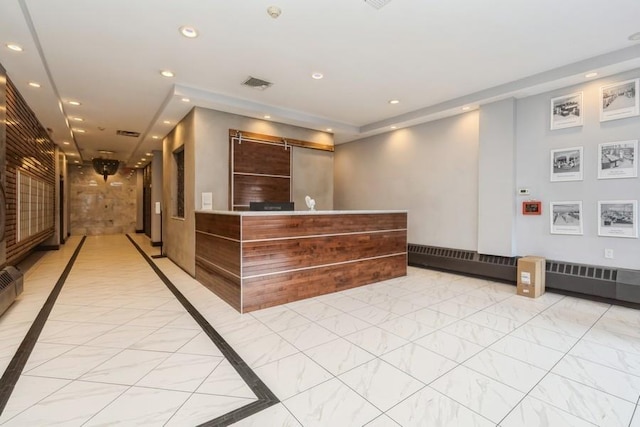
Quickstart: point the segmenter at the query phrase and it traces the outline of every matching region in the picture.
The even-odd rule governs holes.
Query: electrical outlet
[[[604,257],[608,259],[613,259],[614,257],[614,253],[613,249],[604,249]]]

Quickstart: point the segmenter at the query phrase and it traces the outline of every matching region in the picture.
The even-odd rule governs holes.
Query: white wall
[[[543,201],[543,216],[518,216],[516,228],[519,255],[534,254],[553,259],[598,265],[636,269],[640,269],[640,240],[597,236],[597,201],[602,200],[629,199],[640,200],[640,178],[597,180],[597,148],[599,143],[627,140],[640,139],[640,117],[636,117],[604,122],[599,122],[599,88],[605,84],[640,77],[640,69],[630,72],[519,100],[517,106],[517,153],[516,158],[517,186],[531,188],[531,195],[517,201],[533,198]],[[582,145],[584,152],[584,181],[564,182],[550,182],[550,150]],[[550,234],[549,201],[581,200],[583,204],[583,232],[583,236]],[[550,98],[577,92],[584,91],[583,126],[550,131]],[[604,259],[604,248],[614,249],[614,259]]]
[[[472,250],[476,250],[477,244],[478,189],[477,185],[478,167],[478,112],[464,114],[336,146],[334,169],[335,173],[334,204],[336,209],[405,209],[409,211],[408,240],[412,243]]]

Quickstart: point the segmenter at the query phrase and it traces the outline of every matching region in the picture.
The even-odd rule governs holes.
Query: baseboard
[[[142,229],[140,230],[135,230],[135,233],[138,234],[143,234],[144,232],[144,230]]]
[[[153,242],[152,240],[151,245],[153,247],[157,247],[162,246],[163,242],[159,241],[161,242]]]
[[[39,245],[34,248],[35,251],[49,251],[58,250],[60,249],[60,245]]]

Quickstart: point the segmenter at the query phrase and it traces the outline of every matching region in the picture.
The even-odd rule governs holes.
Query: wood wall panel
[[[240,242],[226,239],[203,233],[196,231],[196,253],[200,257],[213,263],[217,266],[240,277],[241,273],[240,246]]]
[[[252,279],[243,279],[243,303],[242,312],[247,312],[287,303],[328,293],[340,291],[359,286],[406,275],[407,261],[406,254],[372,260],[359,261],[352,263],[313,269],[301,272],[288,273]]]
[[[240,279],[229,274],[221,270],[216,268],[200,258],[196,255],[196,271],[195,278],[218,296],[237,310],[241,312],[241,307],[240,303],[241,297],[241,292]]]
[[[236,141],[234,144],[234,160],[233,169],[235,173],[245,173],[290,176],[290,166],[291,148],[287,149],[281,146],[277,146],[257,142],[243,141],[241,144]]]
[[[407,261],[406,213],[294,215],[286,214],[244,214],[196,213],[196,278],[230,304],[238,309],[241,300],[243,305],[242,310],[249,311],[311,297],[406,275]],[[240,237],[240,242],[210,235],[224,233]],[[249,238],[254,236],[269,237],[261,240]]]
[[[290,202],[290,179],[284,178],[261,176],[257,176],[235,175],[235,183],[233,205],[247,205],[251,202]]]
[[[196,223],[195,228],[196,230],[240,241],[240,229],[241,217],[238,215],[214,215],[206,213],[196,213]]]
[[[394,230],[407,229],[407,213],[391,213],[389,214],[322,214],[314,215],[310,214],[261,216],[243,216],[243,240],[250,240],[267,239],[287,237],[321,235],[328,234],[355,233],[367,231]]]
[[[31,250],[54,234],[54,226],[16,243],[17,229],[17,191],[16,184],[17,170],[21,169],[31,175],[51,185],[55,188],[56,184],[55,167],[55,146],[44,127],[40,123],[11,80],[7,78],[6,95],[7,106],[6,119],[6,175],[5,190],[7,203],[6,226],[7,264],[14,264],[28,254]],[[48,203],[55,204],[53,193]],[[53,216],[56,209],[50,209]]]
[[[298,239],[273,240],[243,243],[242,260],[244,277],[284,271],[361,259],[406,252],[407,244],[405,231],[356,234]]]

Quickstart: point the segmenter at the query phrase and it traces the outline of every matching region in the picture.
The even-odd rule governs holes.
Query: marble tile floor
[[[165,257],[153,261],[282,402],[235,423],[240,426],[514,426],[613,426],[640,427],[640,311],[549,293],[535,299],[516,296],[514,286],[440,272],[411,268],[407,277],[240,315]],[[91,236],[87,240],[0,419],[0,425],[150,425],[194,426],[254,401],[257,397],[145,262],[125,236]],[[0,321],[0,367],[4,370],[79,241],[75,236],[59,251],[47,253],[26,273],[25,292]],[[131,236],[147,253],[158,253],[143,235]]]

